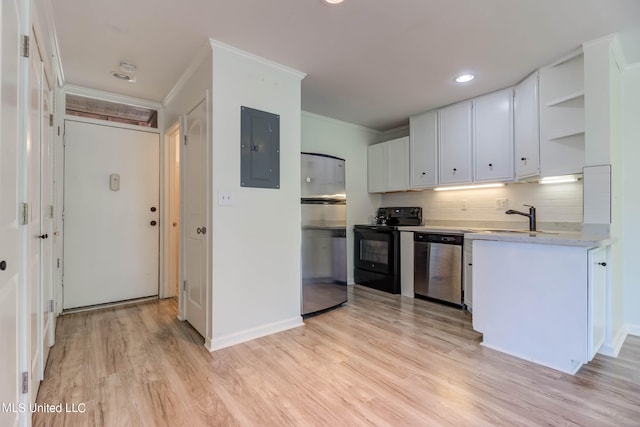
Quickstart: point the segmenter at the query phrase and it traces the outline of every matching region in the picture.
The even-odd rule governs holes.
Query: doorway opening
[[[168,153],[168,187],[169,191],[168,198],[169,231],[168,238],[169,267],[167,285],[164,297],[177,297],[179,294],[179,265],[180,243],[180,127],[177,122],[170,130],[167,135]]]

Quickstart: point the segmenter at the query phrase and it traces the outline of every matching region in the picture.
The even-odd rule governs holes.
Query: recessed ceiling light
[[[325,3],[330,4],[338,4],[343,2],[343,0],[323,0]]]
[[[470,81],[474,79],[476,77],[472,74],[461,74],[455,78],[455,81],[458,83],[465,83]]]

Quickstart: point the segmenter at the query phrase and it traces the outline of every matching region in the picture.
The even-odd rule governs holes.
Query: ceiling
[[[345,0],[342,4],[330,6],[319,0],[83,0],[51,0],[65,81],[72,84],[155,101],[162,101],[202,46],[211,38],[306,73],[302,86],[302,108],[307,111],[380,130],[386,130],[406,124],[411,115],[515,84],[534,70],[580,47],[581,43],[623,30],[640,22],[640,0]],[[121,59],[137,65],[136,83],[113,79],[111,72],[118,69]],[[453,84],[453,77],[462,72],[474,72],[476,79],[464,85]]]

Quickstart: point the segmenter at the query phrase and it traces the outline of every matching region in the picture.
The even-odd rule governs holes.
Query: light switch
[[[219,191],[218,194],[218,205],[221,206],[232,206],[234,202],[233,194],[232,192],[224,191]]]
[[[109,186],[111,191],[119,191],[120,189],[120,175],[118,174],[111,174],[109,180]]]

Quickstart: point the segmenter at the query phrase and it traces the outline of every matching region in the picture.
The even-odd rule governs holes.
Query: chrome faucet
[[[529,207],[529,212],[528,214],[523,212],[510,209],[505,212],[505,214],[510,215],[515,214],[524,216],[529,218],[529,231],[536,231],[536,209],[533,205],[525,205],[522,206],[526,206]]]

